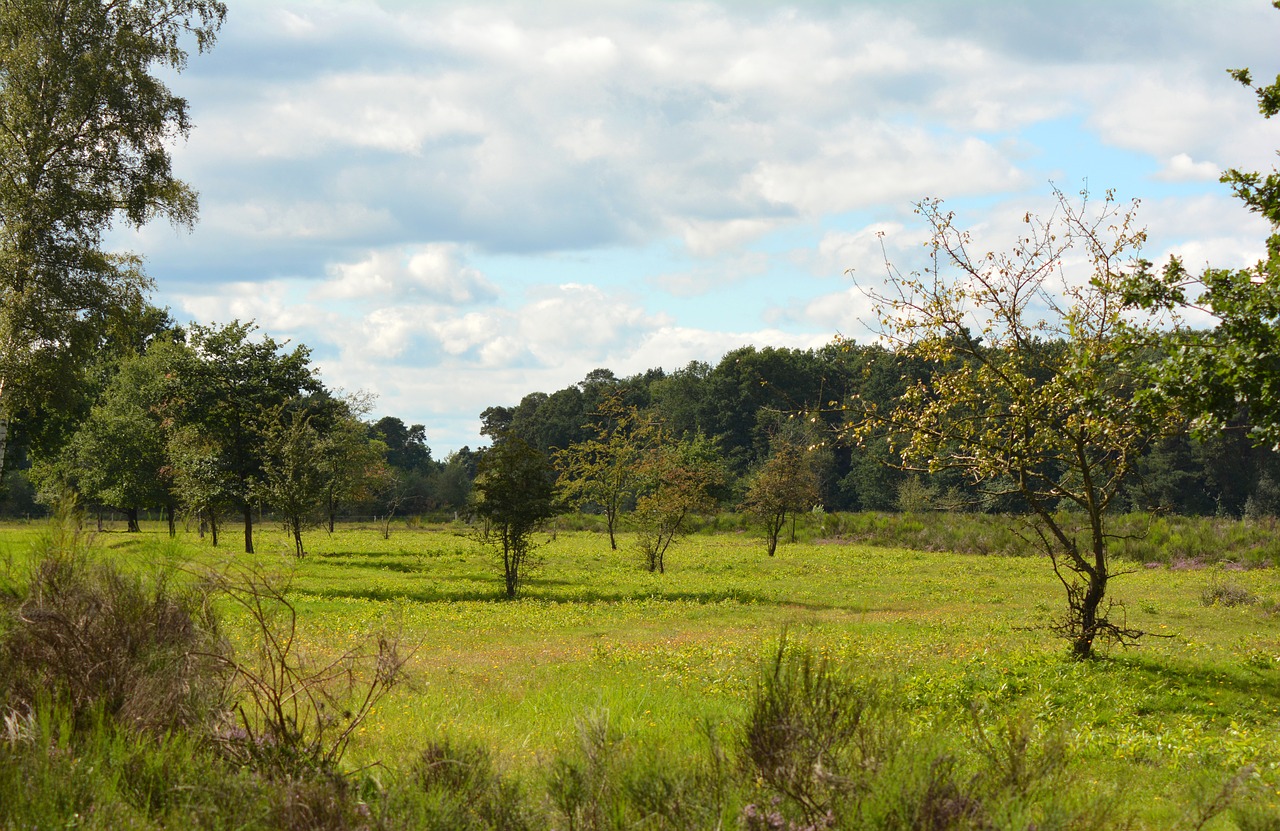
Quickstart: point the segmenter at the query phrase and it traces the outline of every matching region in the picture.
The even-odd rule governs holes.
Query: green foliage
[[[0,5],[0,191],[0,453],[1,465],[8,418],[18,406],[51,400],[90,356],[113,318],[138,308],[149,284],[136,257],[104,253],[101,235],[118,219],[138,228],[161,213],[186,226],[195,221],[196,193],[172,175],[170,143],[190,131],[186,102],[167,88],[157,73],[181,71],[188,56],[180,41],[191,31],[201,51],[212,44],[226,10],[218,0],[157,0],[104,3],[99,0],[16,0]]]
[[[286,404],[320,391],[306,346],[299,346],[287,353],[272,337],[253,338],[254,325],[234,322],[225,326],[191,326],[187,345],[157,345],[167,363],[164,415],[175,423],[177,434],[174,457],[175,476],[185,505],[210,512],[216,503],[230,503],[243,515],[245,552],[253,553],[253,499],[258,483],[263,480],[267,438]]]
[[[636,469],[639,493],[634,514],[638,530],[637,545],[649,572],[665,573],[665,555],[672,542],[687,531],[687,522],[692,515],[711,512],[717,506],[716,492],[725,482],[723,463],[715,444],[700,435],[687,439],[673,440],[655,423],[647,433],[645,449]]]
[[[475,484],[474,512],[486,521],[482,537],[497,550],[502,564],[506,597],[514,599],[527,572],[534,566],[532,534],[541,524],[561,511],[561,505],[554,481],[554,471],[546,456],[519,437],[508,433],[498,439],[480,460]]]
[[[816,454],[802,443],[804,436],[786,436],[777,438],[770,456],[752,477],[743,504],[744,510],[764,525],[767,539],[769,556],[774,556],[781,531],[788,516],[811,510],[820,503],[820,485]]]
[[[592,417],[594,436],[556,452],[555,463],[559,472],[566,502],[577,507],[598,507],[604,514],[612,550],[617,550],[616,533],[618,519],[626,501],[634,495],[646,431],[645,416],[633,405],[627,406],[616,392],[603,398]]]
[[[265,429],[261,480],[255,492],[265,499],[280,516],[285,527],[293,537],[296,557],[305,556],[302,531],[317,522],[320,507],[333,482],[332,471],[326,465],[326,449],[324,439],[312,425],[312,419],[305,413],[298,410],[281,409],[276,422]]]

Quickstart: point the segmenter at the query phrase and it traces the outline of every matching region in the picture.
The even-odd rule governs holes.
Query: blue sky
[[[939,196],[993,247],[1001,247],[1025,212],[1050,205],[1053,186],[1141,200],[1150,260],[1180,253],[1191,267],[1245,265],[1258,257],[1266,228],[1236,204],[1216,178],[1224,167],[1270,168],[1280,145],[1280,123],[1267,122],[1225,69],[1249,64],[1261,78],[1280,71],[1280,14],[1263,0],[1080,2],[622,2],[408,2],[404,0],[228,0],[229,15],[217,46],[170,83],[190,104],[195,130],[174,152],[176,171],[201,193],[201,221],[191,233],[159,224],[113,236],[113,244],[145,256],[161,302],[181,321],[255,320],[265,332],[311,346],[327,385],[377,394],[375,411],[425,425],[435,455],[477,443],[480,410],[575,383],[597,366],[623,374],[709,361],[740,345],[809,347],[865,332],[866,303],[845,271],[870,281],[883,271],[881,243],[895,264],[909,270],[926,235],[912,202]]]

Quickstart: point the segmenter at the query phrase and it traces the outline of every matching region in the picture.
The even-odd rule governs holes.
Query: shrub
[[[135,728],[156,732],[202,724],[226,707],[225,688],[216,656],[227,649],[203,592],[178,583],[173,570],[163,569],[151,580],[123,572],[117,565],[92,560],[87,540],[73,516],[61,516],[30,566],[30,573],[25,583],[8,577],[0,629],[0,702],[6,712],[31,714],[42,695],[68,711],[79,725],[94,713]]]

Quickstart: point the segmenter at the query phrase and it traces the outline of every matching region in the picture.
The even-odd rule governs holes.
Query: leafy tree
[[[672,542],[687,531],[687,521],[692,514],[711,512],[717,505],[716,491],[725,484],[726,476],[721,455],[713,442],[700,435],[685,439],[673,440],[657,424],[648,430],[649,441],[637,468],[639,486],[635,514],[638,530],[637,544],[649,572],[665,573],[665,555]]]
[[[1186,271],[1180,259],[1172,258],[1157,279],[1144,272],[1134,275],[1128,286],[1127,299],[1135,306],[1175,311],[1190,308],[1206,312],[1218,321],[1213,329],[1182,328],[1172,340],[1162,376],[1162,388],[1198,414],[1192,425],[1205,435],[1230,428],[1244,409],[1254,440],[1280,450],[1280,365],[1276,357],[1280,349],[1280,171],[1267,174],[1230,169],[1222,177],[1248,209],[1270,222],[1265,259],[1246,269],[1209,268],[1197,277]],[[1280,75],[1272,84],[1254,87],[1249,69],[1236,69],[1229,74],[1256,94],[1261,114],[1268,119],[1280,112]]]
[[[165,474],[167,462],[164,431],[158,418],[138,401],[138,387],[129,390],[130,382],[137,379],[138,373],[127,370],[121,374],[121,383],[115,385],[92,410],[89,417],[74,436],[65,455],[79,473],[79,488],[89,501],[115,507],[126,514],[128,531],[138,532],[138,512],[140,507],[162,505],[167,509],[172,533],[174,501]]]
[[[383,442],[369,437],[369,430],[348,408],[343,409],[320,437],[319,456],[320,465],[325,477],[324,500],[329,532],[334,532],[337,511],[340,505],[367,501],[384,488],[389,477],[393,475],[386,462],[387,448]]]
[[[617,550],[616,529],[619,516],[626,500],[634,491],[637,467],[642,455],[640,441],[644,432],[643,417],[636,407],[624,405],[620,396],[612,395],[602,400],[591,427],[597,434],[592,438],[578,442],[556,453],[555,464],[560,473],[566,501],[579,507],[595,506],[604,512],[612,550]]]
[[[426,470],[432,465],[431,451],[426,442],[425,426],[421,424],[406,425],[400,418],[387,416],[378,420],[373,426],[371,432],[386,445],[386,462],[401,471]]]
[[[280,408],[277,419],[265,429],[261,480],[255,489],[278,513],[286,530],[291,534],[295,544],[295,554],[300,558],[306,555],[301,532],[316,523],[318,512],[328,493],[332,480],[326,461],[324,437],[313,427],[311,416],[300,408]]]
[[[485,522],[483,540],[497,549],[502,562],[506,596],[514,599],[528,570],[534,565],[532,536],[537,527],[561,510],[554,482],[554,469],[545,455],[515,434],[506,434],[497,439],[480,459],[474,486],[474,510]]]
[[[465,508],[470,501],[473,482],[475,478],[479,459],[482,454],[472,450],[467,445],[447,457],[444,464],[434,478],[433,487],[440,504],[458,510]]]
[[[271,337],[252,338],[256,326],[234,322],[225,326],[192,326],[186,347],[169,349],[169,387],[164,414],[186,429],[180,445],[184,451],[176,461],[179,471],[183,461],[196,461],[206,473],[218,475],[195,490],[204,505],[209,482],[218,482],[217,493],[230,502],[243,516],[245,553],[253,553],[253,499],[256,487],[263,479],[264,451],[268,434],[285,403],[322,390],[312,371],[306,346],[298,346],[288,353]],[[182,479],[190,483],[196,471],[186,471]],[[199,449],[194,456],[187,451]]]
[[[170,461],[175,493],[187,513],[198,517],[201,524],[201,536],[205,527],[210,528],[212,545],[218,547],[219,518],[236,502],[239,484],[223,449],[217,442],[201,433],[195,425],[185,425],[174,429],[166,443],[166,453]]]
[[[774,557],[780,533],[789,514],[793,519],[797,513],[811,509],[820,502],[820,478],[813,452],[797,436],[782,436],[775,442],[772,454],[753,475],[745,499],[744,508],[764,525],[768,546],[768,555]]]
[[[119,310],[136,306],[149,285],[136,258],[101,251],[102,232],[118,220],[140,227],[159,214],[189,226],[198,211],[195,193],[171,173],[169,145],[190,131],[186,100],[172,94],[157,73],[181,71],[188,56],[182,40],[190,33],[200,51],[212,45],[226,8],[217,0],[10,0],[0,5],[0,464],[2,468],[9,420],[18,405],[31,402],[59,381],[52,370],[69,371],[88,357],[100,331]]]
[[[931,264],[922,274],[888,273],[891,295],[873,294],[887,338],[934,366],[931,376],[911,383],[896,406],[862,400],[855,435],[863,441],[884,434],[907,468],[924,472],[958,471],[993,496],[1014,496],[1029,506],[1038,535],[1065,590],[1068,612],[1054,628],[1071,640],[1075,656],[1090,657],[1098,637],[1127,641],[1141,634],[1110,618],[1104,602],[1113,565],[1108,555],[1108,516],[1143,450],[1177,424],[1161,398],[1134,393],[1146,386],[1143,336],[1122,319],[1121,283],[1130,269],[1143,267],[1136,257],[1145,234],[1134,227],[1132,211],[1121,210],[1110,197],[1094,211],[1084,197],[1078,208],[1059,193],[1057,211],[1045,221],[1027,213],[1019,240],[1008,253],[970,254],[971,238],[936,201],[923,202],[918,209],[932,227]],[[1086,273],[1073,273],[1077,262],[1083,262]]]

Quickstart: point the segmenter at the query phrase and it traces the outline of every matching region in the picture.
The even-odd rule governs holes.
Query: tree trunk
[[[126,508],[127,526],[127,531],[131,533],[136,533],[140,532],[139,517],[138,507]]]
[[[1098,610],[1105,595],[1107,576],[1105,569],[1097,569],[1090,576],[1088,587],[1081,599],[1080,608],[1080,630],[1073,644],[1073,655],[1078,658],[1085,659],[1092,657],[1092,648],[1099,629]]]
[[[252,506],[247,503],[243,506],[244,528],[244,534],[245,554],[254,554],[253,541],[253,523]]]
[[[218,544],[218,529],[216,517],[211,510],[209,513],[208,520],[212,541],[213,548],[217,548]]]
[[[176,526],[175,507],[171,504],[166,506],[166,510],[169,538],[176,538]]]

